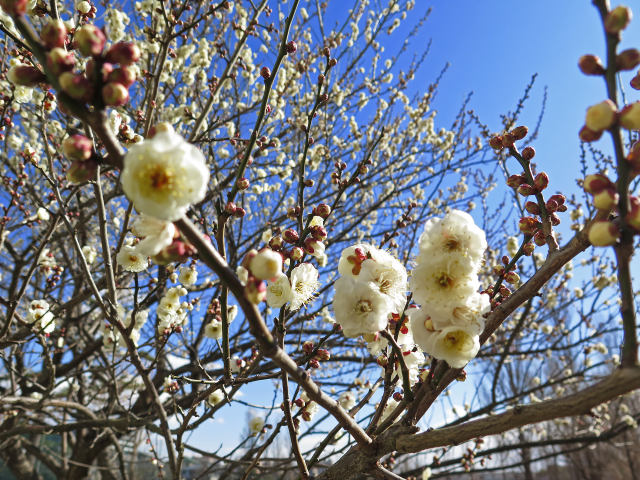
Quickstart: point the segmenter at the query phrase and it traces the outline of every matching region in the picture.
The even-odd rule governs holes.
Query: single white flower
[[[209,338],[218,339],[222,338],[222,322],[214,318],[210,322],[205,325],[204,331],[204,335]]]
[[[480,347],[478,335],[474,335],[458,326],[448,326],[441,330],[430,331],[425,327],[423,332],[418,335],[418,330],[414,330],[414,337],[418,345],[427,353],[437,359],[446,361],[451,367],[458,368],[463,368],[469,361],[475,357]]]
[[[116,257],[117,262],[124,270],[132,272],[140,272],[146,269],[148,265],[147,256],[141,253],[134,247],[124,245],[118,253]]]
[[[406,303],[407,275],[406,270],[399,261],[386,252],[377,249],[373,253],[373,257],[362,262],[360,275],[359,276],[362,281],[366,281],[374,283],[381,293],[389,296],[392,302],[393,308],[393,313],[401,314],[404,310]]]
[[[319,410],[319,407],[317,403],[312,401],[308,401],[302,409],[301,414],[302,419],[307,422],[311,421],[316,414]]]
[[[359,276],[362,266],[362,262],[369,258],[367,255],[371,249],[376,247],[365,244],[357,244],[346,248],[342,251],[338,266],[338,271],[342,277],[349,277],[356,278]]]
[[[335,284],[335,293],[333,301],[333,306],[336,322],[340,324],[344,335],[348,337],[354,337],[364,334],[373,334],[385,328],[388,321],[388,314],[391,313],[392,305],[388,296],[380,292],[376,285],[370,282],[361,282],[349,277],[340,277]]]
[[[293,296],[290,307],[293,312],[298,309],[312,298],[316,291],[319,285],[318,278],[318,271],[314,266],[308,263],[302,263],[294,268],[291,273],[291,287]]]
[[[38,209],[36,214],[38,219],[42,221],[47,221],[50,219],[50,215],[47,210],[41,207]]]
[[[49,304],[44,300],[36,300],[32,301],[28,310],[27,321],[30,323],[34,323],[34,327],[42,331],[43,333],[48,334],[54,331],[55,327],[55,319],[53,314],[50,310]]]
[[[293,293],[288,278],[284,273],[280,273],[274,280],[267,283],[266,300],[270,308],[280,308],[293,299]]]
[[[215,406],[225,400],[224,391],[223,393],[222,389],[217,389],[209,395],[207,400],[210,405]]]
[[[458,210],[453,210],[443,218],[435,218],[428,220],[419,241],[420,253],[429,256],[445,253],[451,255],[467,257],[475,264],[479,263],[487,246],[485,232],[475,224],[473,218],[468,213]]]
[[[249,262],[249,268],[253,276],[261,280],[268,280],[273,279],[279,275],[282,271],[282,265],[283,259],[281,254],[272,250],[269,248],[264,248],[254,255]]]
[[[188,286],[194,285],[196,283],[198,275],[196,268],[185,267],[181,267],[178,279],[181,284]]]
[[[168,123],[156,125],[155,137],[131,146],[125,157],[121,178],[123,190],[139,212],[159,219],[173,221],[177,220],[185,214],[190,205],[204,199],[209,178],[209,171],[203,154],[194,146],[185,141]]]
[[[264,426],[264,419],[260,418],[262,417],[252,417],[249,422],[249,428],[251,437],[252,436],[257,436],[262,430]]]
[[[86,245],[82,247],[82,252],[85,258],[86,264],[90,265],[94,263],[97,257],[97,250],[93,247],[89,245]]]
[[[244,360],[237,356],[233,356],[230,361],[230,368],[233,373],[238,373],[246,366],[246,362]]]
[[[347,410],[351,410],[355,406],[356,402],[356,398],[354,394],[350,391],[345,391],[339,396],[338,401],[341,407]]]
[[[176,230],[173,223],[162,220],[143,214],[137,217],[133,223],[132,230],[136,236],[143,238],[135,247],[142,254],[148,256],[152,256],[156,255],[166,247],[172,244]]]

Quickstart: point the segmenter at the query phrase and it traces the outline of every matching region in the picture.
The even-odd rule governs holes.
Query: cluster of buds
[[[543,246],[546,242],[546,236],[542,229],[542,223],[537,217],[522,217],[518,225],[521,232],[528,236],[533,236],[534,243],[539,246]],[[566,199],[564,195],[560,194],[554,194],[544,204],[546,212],[552,225],[556,226],[561,222],[557,212],[563,212],[567,210],[565,203]],[[541,216],[542,212],[538,203],[534,202],[527,202],[525,205],[526,210],[533,215]]]
[[[76,134],[68,137],[62,142],[62,150],[65,156],[72,161],[66,173],[67,180],[71,183],[76,184],[80,184],[95,178],[98,165],[97,157],[93,149],[93,144],[91,140],[85,136],[80,134]]]
[[[588,108],[585,120],[585,124],[580,131],[579,135],[582,141],[589,142],[596,141],[601,137],[603,132],[617,124],[628,130],[640,130],[640,102],[635,102],[626,106],[620,112],[612,101],[608,99]]]
[[[525,126],[519,126],[502,135],[496,135],[492,137],[489,141],[490,146],[495,150],[499,151],[505,148],[509,148],[514,146],[515,142],[524,139],[528,133],[528,128]]]
[[[225,213],[229,215],[237,218],[241,218],[245,216],[246,212],[245,209],[237,205],[233,202],[227,202],[224,209]]]
[[[40,38],[43,46],[47,51],[47,67],[50,73],[57,78],[61,89],[72,98],[84,102],[89,102],[94,99],[96,92],[94,86],[100,87],[100,99],[103,104],[109,106],[123,106],[129,101],[129,87],[136,81],[136,72],[132,66],[140,59],[140,50],[135,44],[128,42],[119,42],[113,45],[105,52],[107,38],[101,29],[91,24],[86,24],[75,30],[72,45],[68,40],[69,31],[63,21],[52,19],[41,30]],[[81,55],[89,58],[84,72],[78,73],[74,72],[77,66],[75,55],[65,48],[73,48]],[[23,77],[27,78],[26,72]]]

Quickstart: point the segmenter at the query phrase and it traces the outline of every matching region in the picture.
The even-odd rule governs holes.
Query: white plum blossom
[[[190,206],[204,198],[209,178],[209,171],[203,154],[194,146],[185,141],[168,123],[156,125],[156,133],[152,138],[131,146],[125,157],[121,178],[123,190],[138,211],[161,220],[174,221],[182,217]]]
[[[280,273],[275,279],[267,283],[266,300],[270,308],[280,308],[293,299],[293,293],[288,278],[284,273]]]
[[[319,285],[318,278],[318,272],[316,268],[309,263],[302,263],[291,270],[291,286],[293,298],[292,298],[290,307],[292,311],[298,310],[303,305],[311,299],[315,293]]]
[[[222,338],[222,322],[214,318],[204,326],[204,335],[209,338],[218,339]]]
[[[140,272],[145,270],[148,266],[148,261],[147,256],[138,251],[136,248],[128,245],[123,245],[116,257],[117,262],[124,270],[132,272]]]
[[[475,224],[473,219],[468,213],[458,210],[453,210],[443,218],[435,218],[428,220],[419,241],[420,254],[426,253],[430,256],[435,254],[444,253],[450,255],[465,257],[477,265],[487,247],[485,232]]]
[[[264,426],[264,419],[260,417],[255,416],[250,419],[249,424],[250,435],[253,436],[257,436],[262,430]]]
[[[198,274],[197,270],[195,268],[187,267],[181,267],[179,275],[178,280],[182,285],[187,286],[191,286],[195,284],[197,280]]]
[[[42,333],[48,334],[54,331],[56,325],[53,313],[50,311],[50,307],[47,301],[43,300],[35,300],[31,302],[28,310],[27,321],[34,324],[34,327],[42,331]]]
[[[338,401],[341,407],[347,410],[351,410],[355,406],[356,402],[356,398],[354,394],[350,391],[345,391],[339,396]]]
[[[82,247],[82,252],[85,258],[86,264],[90,265],[94,263],[97,257],[97,251],[94,247],[89,245],[86,245]]]
[[[389,296],[392,301],[393,307],[393,313],[397,313],[401,314],[404,310],[406,302],[407,275],[406,270],[399,261],[388,253],[377,249],[370,252],[373,258],[362,261],[360,276],[361,280],[374,283],[381,293]]]
[[[217,389],[209,395],[207,399],[208,403],[212,406],[215,406],[223,401],[224,401],[225,397],[224,393],[221,389]]]
[[[244,360],[237,356],[233,356],[230,361],[230,368],[233,373],[238,373],[246,366],[246,362]]]
[[[373,334],[385,328],[388,321],[388,315],[391,309],[391,302],[388,296],[380,292],[376,285],[371,282],[361,282],[349,277],[340,277],[335,284],[335,293],[333,304],[336,322],[340,324],[344,335],[348,337],[354,337],[364,334]]]
[[[268,280],[276,278],[281,272],[283,259],[281,254],[272,250],[269,248],[264,248],[253,256],[249,262],[249,268],[253,276],[261,280]]]
[[[342,277],[356,277],[360,274],[362,263],[366,259],[370,249],[375,248],[374,246],[363,244],[357,244],[346,248],[342,251],[338,266],[338,271]]]
[[[475,357],[480,347],[478,335],[457,326],[452,325],[439,330],[430,331],[425,327],[420,334],[414,329],[414,336],[418,345],[425,351],[437,359],[446,361],[451,367],[458,368],[463,368],[469,361]]]
[[[137,236],[143,238],[136,246],[137,251],[146,256],[153,256],[158,254],[161,250],[170,245],[173,241],[176,229],[173,223],[142,214],[137,217],[133,222],[132,231]]]

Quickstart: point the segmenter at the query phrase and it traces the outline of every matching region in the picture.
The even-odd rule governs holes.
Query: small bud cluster
[[[86,182],[95,178],[98,165],[97,157],[94,152],[92,140],[83,135],[77,133],[66,138],[62,143],[62,150],[66,157],[72,161],[66,173],[67,179],[70,183],[77,184]]]

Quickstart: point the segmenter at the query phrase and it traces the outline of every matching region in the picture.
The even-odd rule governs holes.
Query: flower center
[[[445,337],[444,342],[447,349],[454,350],[458,352],[462,352],[471,348],[472,341],[469,335],[465,332],[461,330],[455,330],[457,331],[449,332]]]
[[[436,278],[437,285],[443,288],[452,288],[454,285],[454,279],[446,272],[441,272]]]
[[[461,245],[460,241],[454,236],[445,234],[444,237],[444,246],[445,250],[450,251],[455,251],[460,249]]]
[[[364,314],[369,313],[373,311],[373,307],[371,301],[369,300],[361,300],[359,301],[358,301],[355,307],[355,311],[360,314]]]

